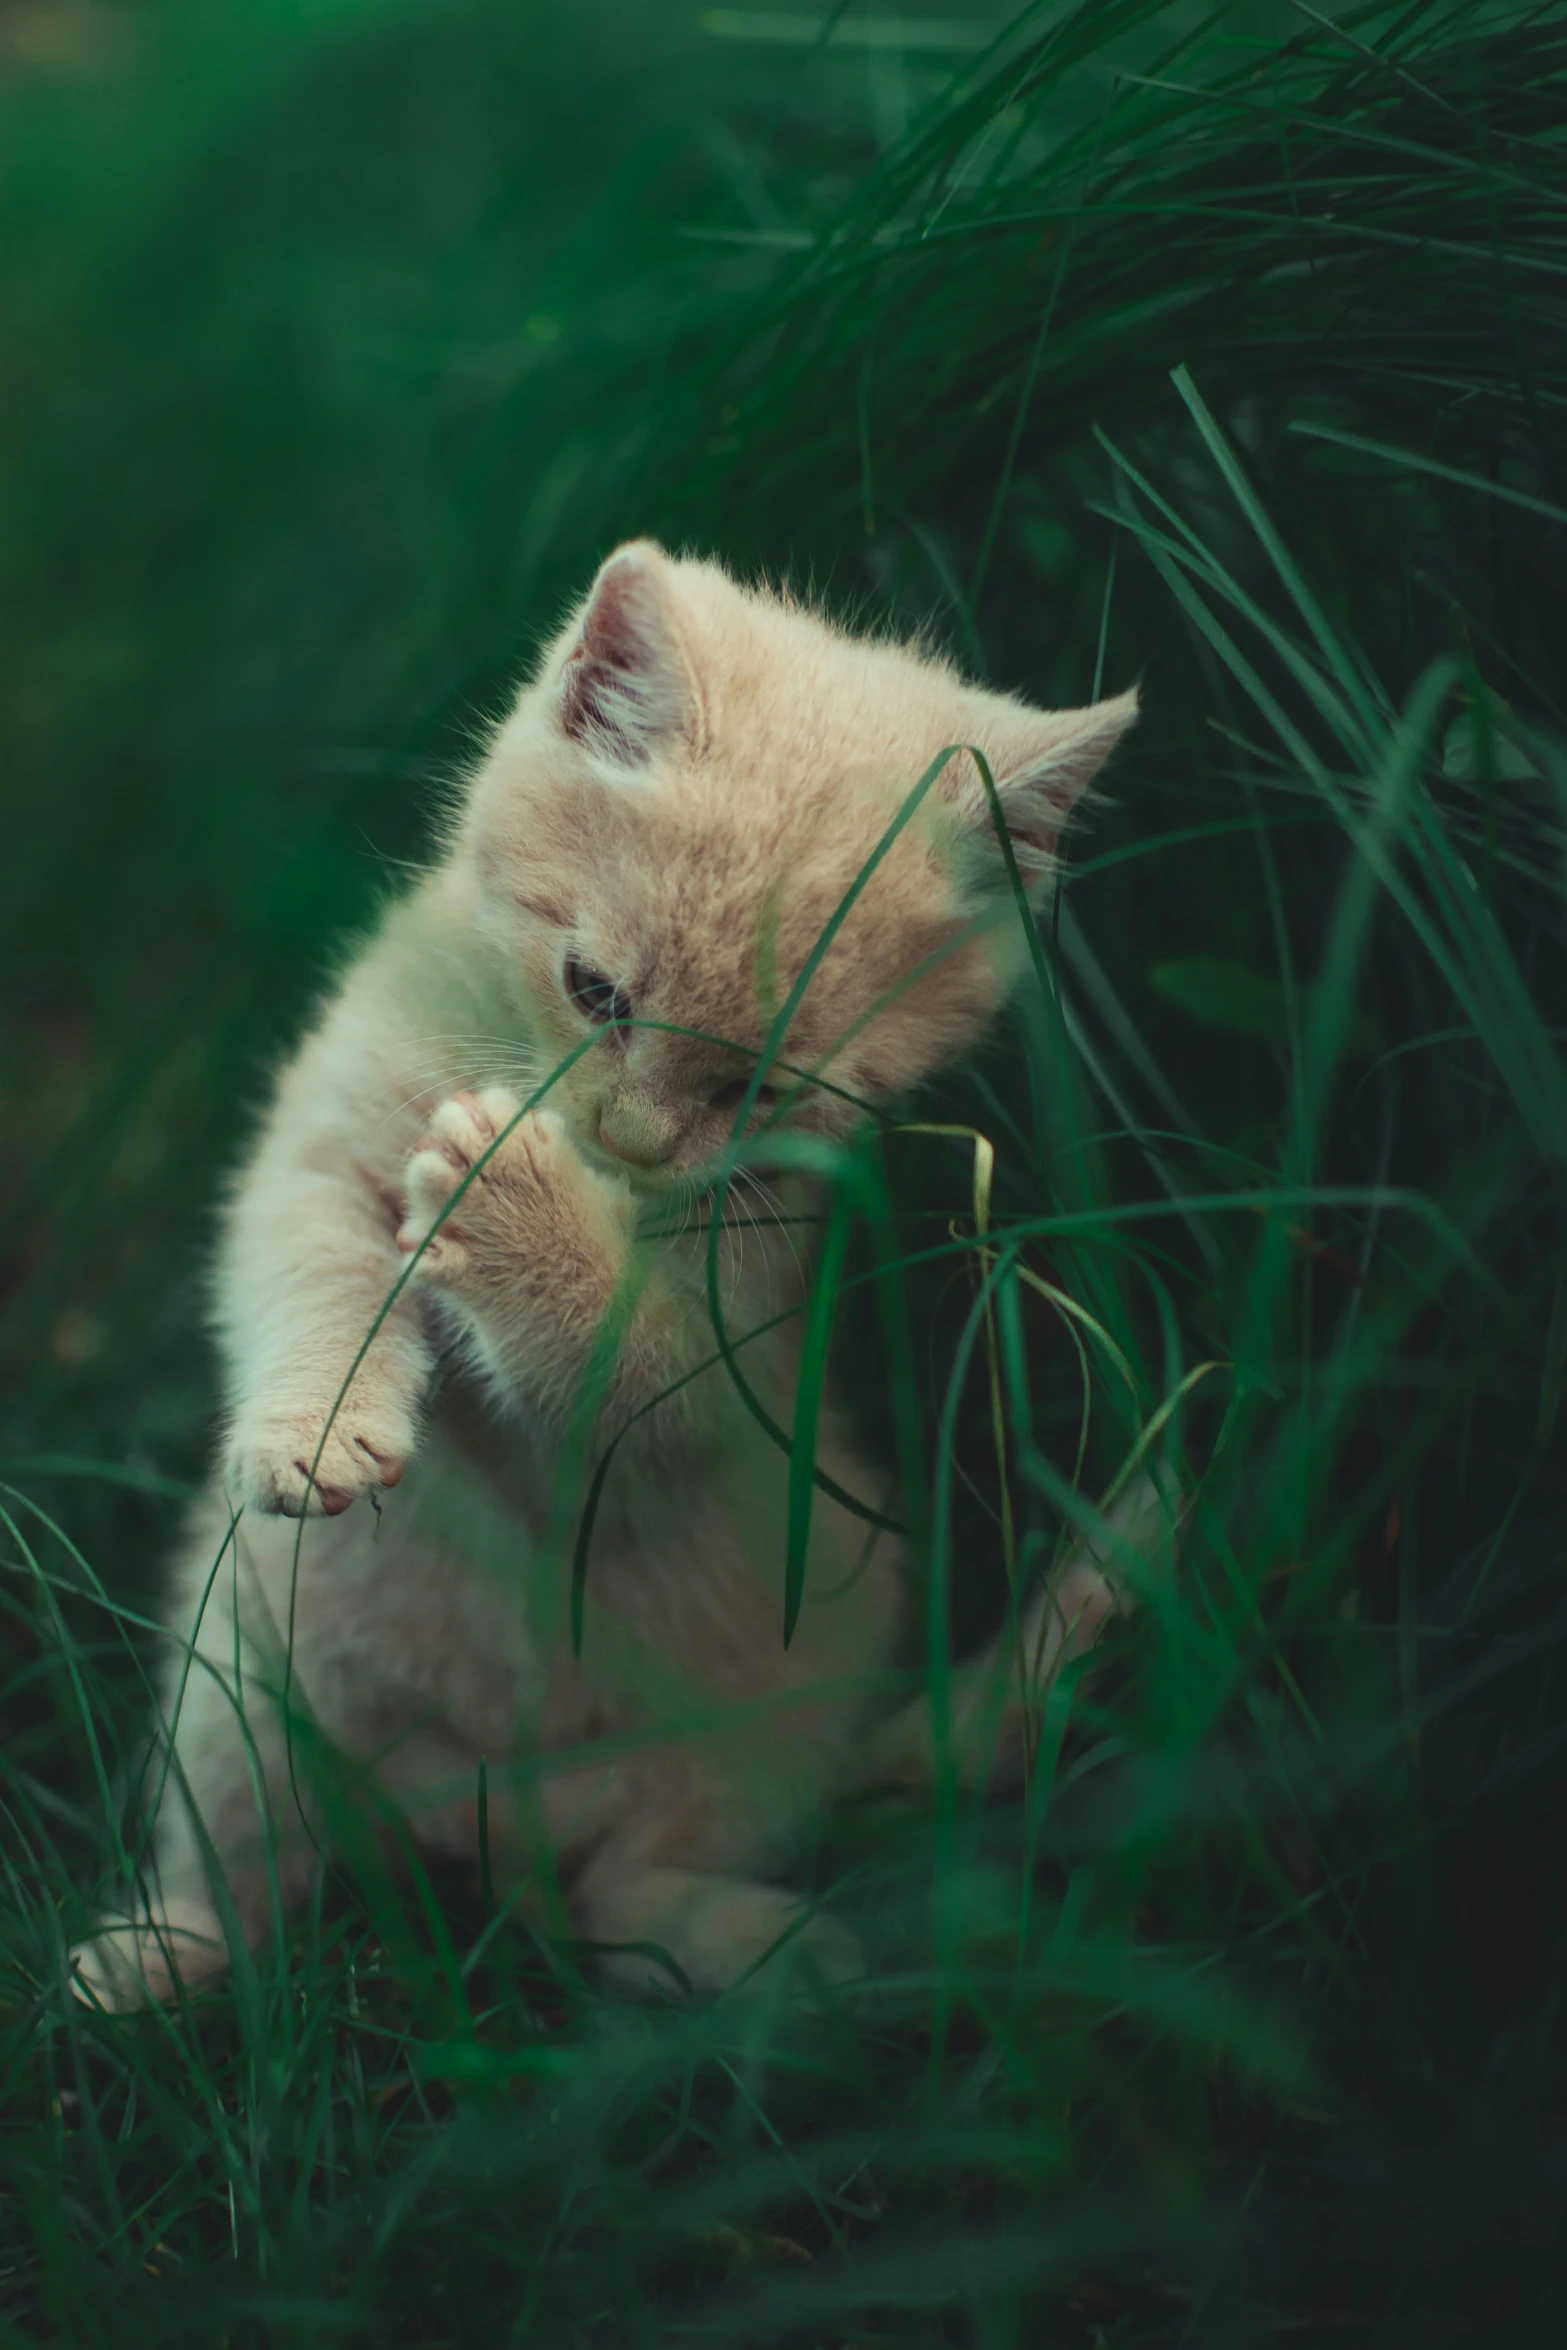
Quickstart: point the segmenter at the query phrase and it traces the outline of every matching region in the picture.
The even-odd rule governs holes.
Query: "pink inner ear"
[[[652,658],[646,635],[655,610],[655,598],[644,565],[629,556],[611,560],[602,571],[583,623],[584,647],[589,656],[613,667],[644,665]]]
[[[1064,712],[1027,712],[1013,705],[985,731],[993,745],[991,763],[1008,829],[1021,861],[1047,866],[1053,861],[1062,832],[1111,751],[1137,717],[1137,694],[1135,689],[1110,701]],[[973,799],[977,822],[987,833],[992,829],[987,796],[978,788]]]
[[[1048,784],[1035,784],[1024,790],[1002,793],[1002,810],[1015,848],[1027,858],[1048,862],[1054,858],[1059,838],[1069,818],[1076,794],[1054,794]],[[991,822],[987,798],[986,821]]]
[[[628,556],[612,560],[602,572],[583,621],[581,640],[568,657],[562,724],[569,737],[622,765],[646,765],[656,739],[678,723],[678,660],[658,607],[658,589],[645,564]]]

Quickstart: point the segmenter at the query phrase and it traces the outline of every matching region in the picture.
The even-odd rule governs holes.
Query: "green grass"
[[[1555,2342],[1567,2307],[1562,1380],[1567,1362],[1564,531],[1567,514],[1567,8],[1548,6],[1037,6],[987,48],[955,1],[874,42],[860,1],[822,21],[647,6],[162,5],[61,11],[52,52],[0,32],[0,334],[4,339],[4,1220],[1,1229],[0,2340],[88,2344],[1154,2344]],[[910,1115],[983,1131],[997,1153],[983,1286],[968,1144],[910,1133],[879,1144],[885,1205],[856,1169],[833,1344],[962,1649],[1002,1613],[1006,1557],[1046,1559],[1144,1437],[1197,1494],[1181,1576],[1051,1708],[1027,1798],[857,1807],[828,1826],[805,1874],[864,1933],[873,1972],[858,2004],[617,2007],[481,1881],[427,1882],[409,1853],[345,1859],[291,1939],[182,2014],[100,2020],[70,1999],[63,1959],[137,1828],[122,1799],[145,1723],[156,1574],[214,1417],[200,1290],[214,1204],[268,1067],[521,661],[608,544],[639,529],[796,577],[844,612],[932,625],[976,672],[1049,701],[1143,680],[1146,704],[997,1049]]]

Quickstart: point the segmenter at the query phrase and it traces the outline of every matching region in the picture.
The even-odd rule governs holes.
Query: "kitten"
[[[668,1978],[655,1944],[696,1990],[725,1986],[780,1945],[834,1974],[855,1963],[847,1933],[773,1882],[815,1805],[876,1771],[921,1769],[922,1706],[887,1731],[863,1685],[894,1662],[907,1613],[903,1548],[818,1490],[799,1629],[781,1640],[787,1463],[716,1358],[707,1256],[740,1372],[771,1418],[789,1427],[818,1184],[787,1166],[786,1136],[832,1141],[976,1044],[1006,996],[1021,952],[980,770],[967,754],[950,760],[857,896],[763,1069],[770,1023],[916,781],[948,745],[978,745],[993,770],[1020,870],[1041,891],[1071,810],[1135,715],[1136,695],[1060,714],[970,686],[924,651],[850,637],[798,606],[640,541],[613,554],[491,743],[431,871],[391,909],[286,1071],[229,1210],[215,1288],[229,1412],[222,1463],[175,1572],[165,1726],[174,1723],[145,1908],[76,1954],[82,1982],[108,2004],[168,1994],[228,1964],[222,1908],[252,1942],[307,1891],[345,1767],[434,1851],[473,1854],[482,1757],[495,1866],[555,1887],[572,1925],[634,1986]],[[1096,1633],[1112,1594],[1085,1556],[1034,1605],[1028,1636],[1049,1667]],[[570,1532],[584,1481],[584,1378],[597,1381],[596,1451],[620,1431],[595,1525],[580,1658],[568,1628]],[[875,1507],[883,1492],[829,1405],[816,1432],[817,1464],[840,1492]],[[742,1161],[715,1241],[703,1197],[756,1077]],[[958,1684],[958,1736],[994,1683],[978,1668]]]

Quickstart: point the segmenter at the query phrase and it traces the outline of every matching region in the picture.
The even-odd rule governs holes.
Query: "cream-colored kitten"
[[[975,922],[1006,899],[987,797],[972,758],[951,759],[855,899],[764,1070],[756,1062],[808,956],[920,777],[947,745],[978,745],[994,771],[1020,867],[1042,886],[1067,814],[1135,714],[1135,696],[1054,715],[970,686],[923,652],[848,637],[802,609],[640,542],[614,554],[493,741],[433,870],[392,908],[289,1067],[231,1206],[216,1284],[229,1413],[223,1461],[177,1567],[166,1705],[173,1737],[144,1908],[78,1954],[83,1979],[111,2003],[193,1982],[228,1962],[213,1864],[247,1938],[306,1891],[344,1774],[399,1807],[427,1847],[472,1853],[483,1757],[496,1862],[549,1888],[589,1941],[662,1946],[693,1987],[723,1986],[781,1944],[837,1972],[854,1962],[847,1935],[771,1882],[813,1806],[919,1746],[917,1716],[881,1746],[867,1683],[894,1661],[906,1613],[902,1548],[818,1491],[799,1630],[782,1642],[786,1461],[715,1360],[704,1190],[758,1073],[742,1164],[718,1238],[719,1299],[740,1369],[763,1407],[788,1427],[812,1224],[776,1217],[755,1173],[790,1133],[833,1139],[977,1042],[1015,970],[1017,921]],[[1110,1597],[1086,1558],[1035,1603],[1030,1638],[1047,1663],[1094,1634]],[[595,1523],[580,1660],[568,1634],[569,1539],[589,1462],[626,1423]],[[817,1432],[818,1465],[840,1490],[874,1504],[883,1492],[829,1411]],[[799,1170],[780,1176],[797,1215],[820,1200]],[[645,1951],[615,1962],[633,1983],[662,1974]],[[959,1689],[958,1733],[979,1699],[981,1675]],[[585,1373],[603,1389],[590,1449]]]

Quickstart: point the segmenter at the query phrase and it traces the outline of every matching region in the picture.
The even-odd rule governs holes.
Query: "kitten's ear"
[[[689,729],[695,716],[695,688],[676,633],[665,557],[650,541],[634,541],[612,553],[598,573],[566,658],[559,720],[567,736],[615,766],[645,767],[660,747]]]
[[[1031,887],[1046,880],[1053,869],[1059,839],[1073,811],[1116,744],[1137,720],[1139,696],[1135,687],[1119,697],[1079,709],[1054,712],[1038,711],[988,695],[973,738],[989,763],[1024,884]],[[1001,864],[989,797],[973,759],[955,761],[956,776],[949,795],[963,821],[979,867],[999,879]]]

